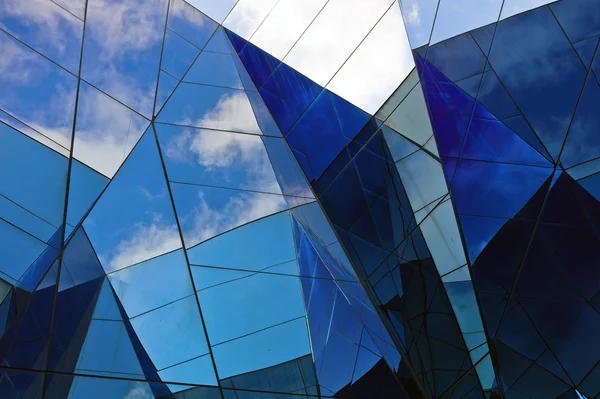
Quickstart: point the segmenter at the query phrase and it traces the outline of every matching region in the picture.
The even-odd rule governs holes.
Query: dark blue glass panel
[[[511,94],[513,99],[554,158],[559,152],[562,144],[584,82],[586,71],[553,15],[546,6],[529,12],[520,14],[500,22],[495,37],[489,60],[499,78]]]
[[[486,54],[488,54],[493,40],[496,29],[496,24],[490,24],[483,27],[476,29],[471,32],[471,35],[477,44],[482,50]]]
[[[540,166],[552,166],[547,160],[518,136],[505,126],[502,122],[489,120],[473,119],[470,126],[468,135],[466,139],[461,157],[472,159]]]
[[[597,132],[600,132],[600,115],[598,111],[598,104],[600,104],[600,87],[594,76],[590,76],[587,81],[586,85],[578,105],[576,113],[566,139],[563,151],[560,159],[561,163],[565,168],[594,159],[600,156],[600,138]]]
[[[251,104],[255,116],[260,128],[262,132],[265,136],[282,137],[282,135],[269,110],[266,106],[258,92],[254,91],[247,91],[246,93]]]
[[[474,264],[477,258],[487,245],[495,236],[502,226],[506,223],[507,219],[501,218],[487,218],[475,216],[460,215],[460,221],[464,238],[471,264]]]
[[[559,2],[550,6],[556,17],[572,43],[577,42],[583,39],[596,35],[600,33],[600,4],[594,0],[573,0],[566,2]]]
[[[579,181],[579,184],[592,195],[597,199],[600,199],[600,174],[595,174]]]
[[[358,133],[362,131],[365,126],[370,119],[370,115],[354,105],[331,92],[329,94],[337,115],[340,125],[345,136],[349,139],[354,139]]]
[[[4,370],[0,372],[0,396],[7,398],[21,398],[42,399],[42,387],[44,378],[42,373],[38,373],[12,370]]]
[[[44,252],[40,255],[21,278],[16,287],[32,292],[34,291],[55,261],[57,257],[59,250],[49,245]],[[62,236],[62,229],[59,229],[54,236],[58,236],[59,243]]]
[[[304,145],[305,151],[312,169],[316,176],[320,176],[344,148],[346,144],[331,101],[327,92],[323,92],[310,107],[298,122],[294,128],[298,133],[300,139]]]
[[[495,73],[491,70],[484,73],[483,82],[482,80],[477,99],[490,112],[498,119],[503,119],[514,116],[519,115],[520,112],[512,100]]]
[[[453,200],[459,213],[487,216],[491,216],[511,218],[519,211],[550,176],[553,170],[549,168],[523,166],[464,160],[459,160],[452,187]]]
[[[594,37],[574,44],[575,49],[579,55],[586,68],[588,68],[591,66],[595,51],[596,51],[596,47],[598,43],[598,37]]]
[[[430,109],[431,114],[442,114],[466,117],[471,117],[473,112],[474,100],[453,83],[425,82],[423,86]]]
[[[546,149],[538,137],[535,133],[522,115],[521,115],[503,120],[504,124],[528,143],[547,159],[552,160]]]
[[[247,43],[242,50],[238,50],[239,56],[249,74],[257,88],[262,87],[265,82],[281,62],[279,60],[265,52],[251,43]],[[234,41],[233,43],[237,50],[239,48]]]
[[[284,134],[288,133],[289,129],[291,128],[295,121],[292,117],[285,101],[280,97],[279,97],[263,87],[259,91],[260,94],[265,104],[268,108],[271,114],[281,130]]]
[[[291,196],[298,196],[308,198],[314,198],[306,180],[299,168],[298,165],[283,139],[277,138],[263,137],[263,141],[266,147],[269,158],[272,165],[283,194]]]
[[[224,28],[225,31],[235,50],[239,53],[241,52],[245,45],[246,45],[247,41],[228,29]]]
[[[350,227],[367,208],[367,204],[363,192],[359,177],[357,172],[353,165],[345,169],[331,185],[329,189],[324,193],[321,199],[324,207],[332,221],[334,223],[346,228]]]
[[[452,81],[456,81],[478,74],[482,73],[486,64],[486,60],[484,55],[477,44],[473,39],[470,34],[463,34],[436,44],[430,47],[427,53],[427,60]]]
[[[275,70],[273,74],[265,84],[265,88],[284,99],[291,117],[293,123],[303,114],[323,89],[318,85],[306,77],[285,64],[281,63]],[[279,126],[284,133],[289,130],[289,125],[287,128],[281,125]],[[254,79],[255,84],[259,85]]]
[[[436,113],[432,114],[433,125],[435,129],[435,135],[440,155],[448,157],[457,157],[460,155],[469,123],[469,119],[464,117]]]

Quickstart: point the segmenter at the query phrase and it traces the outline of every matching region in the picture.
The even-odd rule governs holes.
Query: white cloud
[[[131,389],[127,394],[124,399],[152,399],[153,397],[149,392],[147,385],[143,385],[140,383],[135,383],[136,387]]]
[[[412,25],[416,25],[420,24],[420,9],[418,4],[416,3],[412,3],[409,9],[406,14],[406,21]]]
[[[126,267],[180,248],[182,246],[178,230],[176,225],[168,223],[159,215],[155,215],[150,223],[141,223],[135,226],[133,232],[127,238],[122,240],[117,244],[112,253],[103,255],[103,265],[107,265],[106,270],[107,273]]]
[[[242,90],[232,94],[223,94],[214,108],[205,113],[201,119],[193,124],[196,126],[231,131],[238,131],[257,134],[262,134],[247,96]]]

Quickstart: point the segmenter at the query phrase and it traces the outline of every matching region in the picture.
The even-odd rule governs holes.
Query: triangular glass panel
[[[163,71],[160,71],[159,81],[155,107],[155,116],[161,111],[165,104],[165,103],[178,85],[179,81],[173,77]]]
[[[74,159],[71,168],[71,175],[69,184],[68,207],[66,222],[72,227],[76,227],[93,205],[109,182],[109,180],[104,176],[78,161]]]
[[[167,30],[165,35],[164,48],[162,54],[161,69],[170,75],[175,78],[180,79],[184,76],[200,52],[200,49],[196,47],[171,30]]]
[[[231,43],[226,35],[224,28],[219,26],[213,35],[204,49],[206,51],[221,53],[226,54],[237,54],[233,48]]]
[[[233,60],[233,56],[229,54],[216,53],[203,51],[194,63],[190,70],[185,76],[184,81],[194,83],[240,89],[244,88],[241,80]]]
[[[182,247],[162,165],[160,160],[153,129],[149,128],[132,153],[87,217],[83,224],[92,245],[97,253],[105,271],[109,272],[123,268]]]

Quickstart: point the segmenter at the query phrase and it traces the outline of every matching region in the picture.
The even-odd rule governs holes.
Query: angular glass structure
[[[489,399],[588,399],[600,397],[600,179],[600,55],[600,2],[593,0],[217,0],[0,0],[0,398],[251,399],[340,398]]]

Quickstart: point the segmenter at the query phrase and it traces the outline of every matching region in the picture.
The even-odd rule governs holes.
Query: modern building
[[[320,399],[590,399],[600,397],[600,59],[600,0],[0,0],[0,398],[97,399]]]

